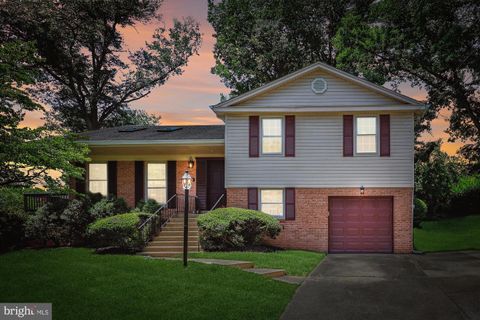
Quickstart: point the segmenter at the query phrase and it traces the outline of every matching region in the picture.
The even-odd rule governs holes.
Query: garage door
[[[392,197],[329,197],[329,252],[374,252],[389,253],[393,251],[392,221],[393,205],[393,201]]]

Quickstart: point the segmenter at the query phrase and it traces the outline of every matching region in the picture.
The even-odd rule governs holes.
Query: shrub
[[[414,216],[413,221],[414,227],[420,227],[421,222],[426,218],[427,213],[428,209],[426,203],[422,200],[418,198],[414,198]]]
[[[87,236],[90,242],[93,246],[98,248],[103,247],[116,247],[129,252],[134,252],[140,250],[143,246],[144,242],[138,230],[138,227],[141,222],[141,219],[138,213],[125,213],[97,220],[88,226],[87,231]]]
[[[449,216],[462,216],[476,214],[480,214],[480,175],[475,175],[473,176],[465,176],[461,177],[459,181],[452,187],[452,191],[453,195],[449,210]]]
[[[90,207],[94,205],[103,199],[104,199],[104,196],[100,193],[95,193],[87,192],[85,195],[85,199],[86,199]]]
[[[92,206],[89,211],[94,220],[112,216],[119,214],[128,212],[129,210],[128,206],[123,198],[118,198],[108,199],[104,198],[99,201]]]
[[[136,212],[140,212],[154,214],[161,206],[156,200],[152,199],[148,199],[147,201],[140,201],[135,209]]]
[[[264,236],[275,237],[280,233],[281,227],[277,219],[264,213],[258,211],[238,208],[220,208],[200,216],[197,220],[200,232],[200,240],[202,247],[206,250],[215,250],[244,249],[251,246],[259,244]]]
[[[23,189],[17,188],[0,188],[0,252],[9,249],[14,246],[19,244],[24,239],[24,226],[27,216],[23,208]]]
[[[69,200],[65,199],[55,199],[55,201],[47,203],[36,211],[34,215],[29,217],[26,224],[26,236],[31,239],[48,241],[49,239],[57,245],[63,244],[69,241],[67,228],[64,226],[68,219],[64,219],[63,212],[67,208]]]

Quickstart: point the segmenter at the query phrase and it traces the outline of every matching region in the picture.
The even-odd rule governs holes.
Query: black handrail
[[[64,199],[69,200],[69,194],[63,193],[50,193],[45,192],[45,193],[23,193],[24,199],[24,208],[25,212],[35,212],[39,208],[46,204],[46,203],[54,201],[58,199]]]
[[[224,197],[225,197],[225,193],[223,193],[215,203],[209,211],[213,211]]]

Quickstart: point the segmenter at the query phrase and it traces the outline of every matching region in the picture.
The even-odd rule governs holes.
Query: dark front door
[[[211,209],[214,205],[221,195],[225,193],[224,182],[224,159],[217,159],[215,160],[208,160],[207,163],[207,210]]]
[[[224,158],[197,158],[197,182],[196,182],[199,210],[210,210],[216,202],[225,191],[224,186],[225,185],[224,178]]]
[[[393,201],[392,197],[329,197],[329,252],[374,252],[389,253],[393,251],[392,223],[393,209]]]

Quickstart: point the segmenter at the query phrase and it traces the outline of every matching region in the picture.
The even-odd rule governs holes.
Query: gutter
[[[182,140],[84,140],[78,141],[91,146],[131,146],[139,145],[137,146],[148,145],[191,145],[214,146],[224,146],[224,139],[191,139],[187,140]]]

